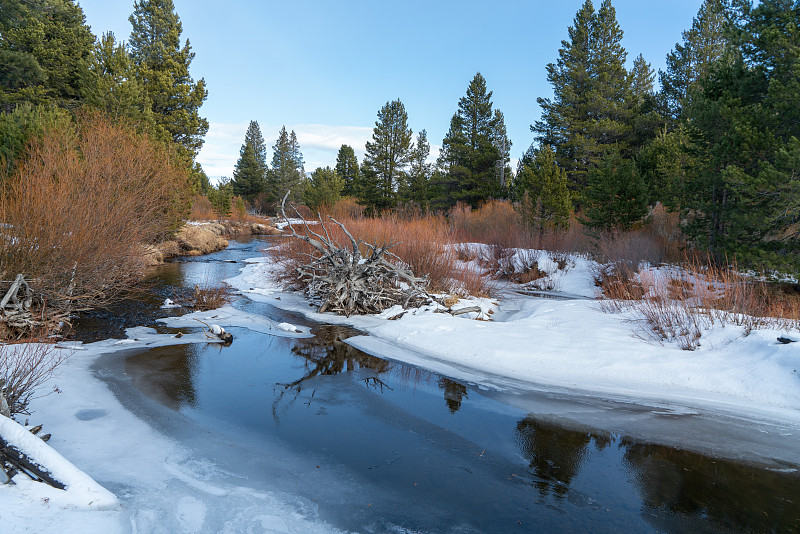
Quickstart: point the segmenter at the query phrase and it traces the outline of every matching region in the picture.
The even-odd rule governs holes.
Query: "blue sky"
[[[409,126],[416,132],[425,128],[435,153],[447,130],[450,119],[475,72],[482,72],[493,95],[494,106],[504,112],[514,160],[534,141],[529,127],[541,114],[535,98],[553,95],[544,70],[547,63],[556,61],[559,46],[583,0],[404,1],[359,0],[355,1],[299,0],[278,2],[251,0],[173,0],[183,24],[182,38],[188,38],[196,55],[190,70],[194,79],[205,78],[210,94],[200,113],[210,121],[210,130],[198,159],[210,177],[231,176],[249,120],[258,121],[268,147],[274,144],[281,126],[296,130],[308,171],[334,163],[340,144],[351,144],[361,160],[365,142],[370,139],[378,110],[388,101],[400,97],[409,114]],[[665,57],[694,18],[703,0],[615,0],[629,62],[640,53],[657,69],[664,67]],[[134,1],[80,0],[88,22],[96,35],[112,30],[119,40],[128,40],[131,28],[128,20]]]

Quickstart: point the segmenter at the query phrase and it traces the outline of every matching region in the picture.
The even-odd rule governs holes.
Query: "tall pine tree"
[[[734,28],[735,10],[731,0],[704,0],[689,30],[682,32],[682,42],[676,44],[674,49],[666,56],[666,70],[658,72],[661,85],[661,95],[672,128],[677,127],[679,119],[683,118],[684,109],[690,102],[691,92],[698,80],[707,75],[714,63],[724,57],[732,47],[732,32]]]
[[[113,120],[129,120],[154,137],[165,140],[169,137],[163,129],[156,125],[150,101],[145,89],[135,74],[135,67],[124,45],[117,42],[113,33],[105,33],[96,42],[90,70],[93,78],[93,88],[86,97],[87,103],[101,110]]]
[[[449,207],[461,201],[475,206],[489,198],[503,196],[505,192],[501,182],[501,168],[505,169],[507,153],[503,153],[503,142],[507,152],[511,148],[506,136],[502,113],[495,114],[493,110],[492,92],[487,90],[486,79],[478,72],[468,85],[466,95],[459,100],[458,109],[451,120],[450,127],[443,141],[443,145],[438,162],[440,169],[439,197],[436,201],[436,207]]]
[[[84,14],[79,5],[71,0],[4,0],[0,9],[0,109],[10,111],[17,103],[28,102],[33,104],[54,103],[64,107],[75,108],[81,104],[86,92],[91,89],[89,67],[95,38],[86,24]]]
[[[266,159],[267,155],[267,149],[257,121],[251,121],[246,132],[244,142],[240,150],[240,155],[233,172],[232,188],[234,194],[250,200],[266,189],[266,177],[268,170]]]
[[[542,117],[531,128],[540,144],[554,146],[559,166],[566,170],[574,202],[580,206],[590,170],[597,165],[603,154],[612,147],[627,155],[632,150],[630,144],[637,100],[631,86],[631,80],[624,66],[627,54],[621,44],[622,32],[616,19],[616,13],[610,0],[604,0],[597,12],[590,0],[586,0],[575,16],[573,24],[568,30],[569,40],[563,41],[557,61],[547,65],[548,80],[553,86],[554,98],[539,98],[538,102],[542,108]]]
[[[418,134],[411,153],[410,162],[410,169],[408,173],[407,182],[403,192],[403,199],[414,203],[424,210],[427,210],[429,206],[430,192],[431,165],[427,161],[430,154],[430,145],[427,139],[427,133],[424,128]]]
[[[182,25],[171,0],[137,0],[134,4],[134,12],[129,18],[133,28],[128,45],[140,80],[145,88],[151,103],[156,122],[168,132],[174,142],[181,146],[189,158],[194,159],[202,146],[204,137],[208,129],[208,120],[199,116],[199,110],[207,96],[204,79],[195,82],[188,71],[194,56],[188,38],[181,47]]]
[[[796,271],[800,266],[800,237],[797,230],[800,220],[799,181],[800,165],[800,21],[800,6],[795,0],[762,0],[757,7],[743,9],[744,23],[740,30],[742,56],[735,60],[717,61],[701,79],[685,111],[692,139],[692,148],[698,155],[697,163],[686,183],[681,205],[687,225],[685,230],[694,244],[707,248],[717,260],[735,256],[742,265],[768,267]]]
[[[412,131],[407,124],[408,116],[401,101],[398,99],[387,103],[379,111],[373,132],[372,141],[366,143],[366,152],[362,166],[362,178],[359,193],[359,200],[374,212],[383,210],[396,206],[398,188],[404,184],[406,179],[406,169],[411,160],[412,138]]]
[[[343,144],[338,151],[335,168],[336,173],[342,178],[343,184],[342,195],[349,196],[356,196],[357,187],[360,180],[359,166],[357,158],[353,148],[348,145]]]
[[[271,167],[267,174],[266,192],[270,200],[281,202],[287,191],[291,192],[288,200],[295,202],[302,200],[305,178],[303,157],[294,130],[288,133],[284,125],[280,130],[278,138],[273,146],[273,155]]]

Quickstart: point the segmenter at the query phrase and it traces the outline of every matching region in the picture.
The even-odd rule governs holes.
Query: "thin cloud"
[[[318,167],[335,166],[337,153],[342,145],[349,145],[354,149],[359,161],[363,161],[365,145],[372,138],[372,128],[359,126],[338,126],[318,124],[285,125],[288,131],[295,131],[305,163],[305,170],[311,171]],[[217,181],[223,176],[231,177],[238,158],[240,149],[249,123],[221,123],[211,122],[205,139],[205,143],[197,159],[209,177]],[[271,147],[275,142],[282,125],[260,125],[261,131],[269,150],[268,159],[272,157]],[[434,162],[440,150],[439,145],[432,145],[429,161]]]

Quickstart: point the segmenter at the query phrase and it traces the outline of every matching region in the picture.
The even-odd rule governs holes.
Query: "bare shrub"
[[[474,210],[467,205],[459,204],[451,210],[449,217],[454,239],[461,242],[473,242],[497,245],[505,247],[517,247],[528,248],[534,240],[534,235],[530,226],[524,224],[522,217],[515,209],[510,201],[502,200],[490,200]]]
[[[0,345],[0,387],[8,403],[11,414],[28,414],[28,406],[31,400],[41,395],[41,388],[54,374],[58,366],[65,361],[69,354],[65,351],[56,349],[52,343],[44,342],[44,337],[39,336],[26,339],[19,343]]]
[[[206,221],[215,220],[217,216],[213,208],[211,201],[204,195],[197,195],[193,198],[191,210],[189,214],[189,219],[197,221]]]
[[[628,312],[634,320],[641,321],[645,335],[658,341],[676,341],[684,350],[694,350],[699,346],[702,331],[714,325],[733,325],[743,327],[745,336],[754,329],[773,328],[788,330],[800,328],[800,298],[785,298],[775,293],[764,280],[738,273],[734,265],[724,267],[688,258],[680,267],[638,272],[634,268],[604,267],[598,270],[596,279],[601,292],[601,309],[610,312]]]
[[[326,210],[326,214],[338,220],[350,220],[363,218],[364,214],[364,207],[358,203],[354,197],[341,197],[334,205]]]
[[[234,295],[231,287],[225,284],[214,285],[212,284],[194,285],[193,296],[193,306],[196,310],[205,311],[219,308],[233,301]]]
[[[46,299],[50,307],[78,310],[105,304],[139,279],[147,262],[143,252],[146,245],[153,244],[174,229],[188,208],[189,177],[185,167],[176,164],[174,158],[159,145],[127,128],[113,125],[96,113],[82,113],[74,129],[51,129],[30,146],[27,157],[20,162],[14,174],[5,178],[0,193],[0,219],[5,223],[0,251],[0,272],[6,280],[20,272],[33,280],[36,293]]]

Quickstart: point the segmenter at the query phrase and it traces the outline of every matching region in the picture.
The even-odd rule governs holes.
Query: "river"
[[[316,324],[276,308],[241,297],[234,306],[273,319],[312,327],[313,339],[281,338],[231,327],[236,340],[228,347],[214,344],[165,347],[98,359],[93,369],[126,407],[168,436],[190,445],[199,459],[258,490],[293,495],[312,506],[319,518],[342,531],[416,533],[590,532],[783,532],[800,531],[800,441],[794,430],[776,423],[743,421],[695,411],[684,412],[506,382],[504,388],[480,386],[354,349],[343,340],[360,333],[346,327]],[[152,296],[123,313],[116,309],[113,324],[120,327],[145,322],[165,312],[156,306],[165,297],[200,283],[213,283],[238,274],[243,259],[259,255],[268,237],[237,241],[221,253],[165,264],[154,272]],[[81,331],[96,331],[107,316],[85,318]]]

